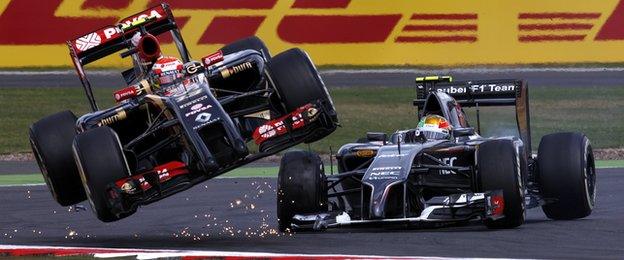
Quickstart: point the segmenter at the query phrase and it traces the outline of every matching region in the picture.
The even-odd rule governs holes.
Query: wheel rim
[[[586,158],[586,166],[584,170],[584,179],[586,191],[586,195],[588,200],[589,207],[592,208],[595,204],[596,179],[595,164],[592,150],[588,147]]]
[[[32,138],[29,139],[33,152],[33,154],[36,160],[41,172],[42,172],[43,178],[46,184],[55,198],[55,199],[59,199],[56,197],[58,197],[53,185],[50,179],[47,168],[46,167],[39,151],[36,144],[35,143]]]

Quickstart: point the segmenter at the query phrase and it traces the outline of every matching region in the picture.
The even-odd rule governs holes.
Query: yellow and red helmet
[[[452,128],[451,124],[449,123],[447,119],[441,116],[437,115],[427,115],[419,121],[417,129],[428,139],[446,139],[450,137],[449,133]]]

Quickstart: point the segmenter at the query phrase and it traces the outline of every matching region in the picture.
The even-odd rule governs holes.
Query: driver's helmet
[[[183,63],[178,59],[174,57],[168,56],[159,57],[152,67],[152,72],[154,83],[160,85],[160,88],[165,90],[176,82],[176,80],[183,77]]]
[[[448,139],[450,136],[450,131],[452,127],[449,123],[444,117],[437,115],[427,115],[420,120],[418,124],[417,130],[428,139]]]

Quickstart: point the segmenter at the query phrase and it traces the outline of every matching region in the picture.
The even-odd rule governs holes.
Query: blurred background
[[[295,47],[305,49],[318,66],[337,107],[342,127],[329,137],[311,145],[311,149],[326,153],[365,135],[368,130],[390,132],[417,126],[416,109],[410,103],[415,96],[414,78],[425,75],[451,75],[456,80],[503,78],[527,79],[530,89],[530,107],[533,142],[535,149],[542,135],[558,131],[580,131],[587,134],[598,152],[599,159],[623,159],[624,134],[624,29],[624,2],[617,0],[592,1],[572,0],[528,1],[449,1],[417,0],[370,1],[364,0],[216,0],[212,1],[168,0],[193,58],[200,58],[239,38],[256,35],[263,39],[273,54]],[[0,0],[0,155],[3,159],[28,158],[29,146],[27,136],[28,125],[44,116],[62,110],[70,109],[79,115],[88,112],[88,106],[69,57],[66,42],[162,2],[158,0],[55,0],[35,1],[21,0]],[[96,95],[101,104],[113,105],[112,92],[125,86],[120,72],[131,65],[114,55],[87,66],[87,73],[94,82]],[[484,136],[515,134],[515,116],[512,109],[485,108],[480,112]],[[162,38],[165,53],[175,53],[170,39]],[[474,112],[469,112],[469,119],[475,124]]]

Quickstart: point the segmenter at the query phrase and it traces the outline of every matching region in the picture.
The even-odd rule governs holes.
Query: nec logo
[[[448,158],[442,158],[441,161],[447,165],[452,167],[453,165],[454,167],[454,163],[457,159],[457,157],[452,157]],[[447,175],[456,174],[456,173],[450,170],[440,170],[439,173],[441,175]]]

